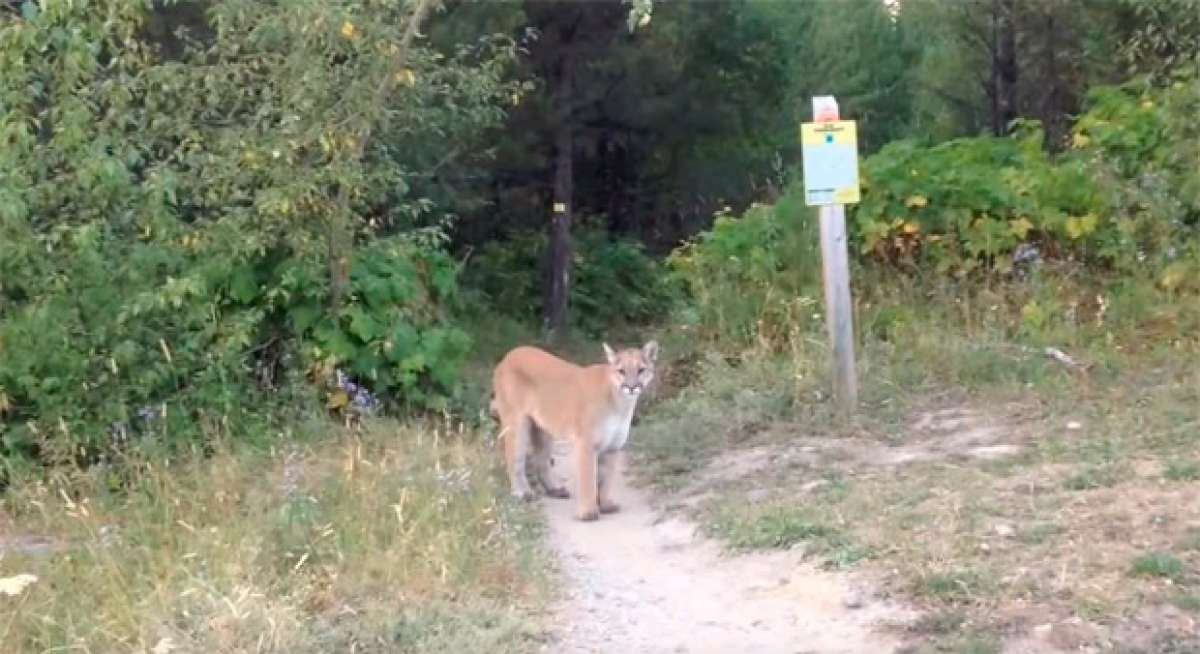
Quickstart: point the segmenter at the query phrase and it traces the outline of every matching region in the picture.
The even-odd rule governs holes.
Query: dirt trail
[[[742,652],[760,654],[885,654],[897,650],[899,642],[880,628],[888,622],[904,621],[903,612],[854,588],[851,577],[817,570],[794,551],[742,556],[724,555],[717,545],[695,534],[694,525],[674,519],[662,520],[652,508],[645,493],[620,481],[615,495],[622,512],[601,517],[598,522],[582,523],[572,518],[573,501],[543,499],[552,544],[559,556],[562,574],[570,585],[553,616],[554,641],[543,650],[555,654],[611,653],[646,654],[726,654]],[[570,458],[556,455],[556,462]]]

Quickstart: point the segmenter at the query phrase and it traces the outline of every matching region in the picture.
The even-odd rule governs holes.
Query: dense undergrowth
[[[928,146],[910,142],[893,143],[862,162],[864,201],[850,212],[851,246],[859,255],[853,272],[859,330],[885,339],[924,306],[1011,339],[1034,345],[1095,343],[1141,349],[1194,342],[1200,274],[1200,185],[1200,138],[1189,118],[1200,102],[1200,81],[1184,73],[1166,87],[1139,82],[1094,91],[1092,108],[1075,123],[1075,149],[1055,156],[1044,152],[1036,130],[1005,139],[981,137]],[[692,302],[682,319],[720,348],[765,344],[781,346],[812,330],[819,313],[820,275],[813,211],[803,206],[798,186],[776,204],[752,207],[743,217],[719,215],[712,230],[675,252],[669,262],[687,286]],[[972,309],[980,304],[988,310],[982,315]]]
[[[1199,561],[1195,544],[1196,507],[1180,498],[1195,492],[1200,414],[1200,338],[1198,168],[1200,153],[1190,116],[1200,99],[1200,82],[1183,74],[1162,87],[1138,83],[1095,90],[1089,110],[1075,123],[1073,149],[1048,156],[1033,137],[964,139],[935,146],[898,142],[863,160],[864,200],[850,215],[861,404],[852,422],[838,421],[830,399],[815,220],[795,188],[776,204],[718,218],[712,230],[676,252],[670,262],[690,294],[663,349],[684,355],[666,369],[664,398],[652,408],[635,445],[646,480],[681,499],[707,531],[735,549],[797,547],[828,567],[867,566],[877,583],[926,612],[911,628],[925,651],[1002,651],[1037,627],[1068,649],[1106,644],[1131,652],[1192,651]]]
[[[0,525],[0,576],[32,575],[37,579],[18,597],[1,597],[0,639],[12,654],[74,649],[111,652],[374,652],[529,651],[540,631],[531,613],[544,592],[537,524],[529,510],[497,499],[491,449],[472,432],[432,425],[408,426],[377,420],[361,431],[330,437],[324,419],[309,422],[284,449],[268,453],[225,441],[208,458],[164,467],[161,461],[135,457],[123,462],[126,486],[113,486],[112,472],[98,467],[14,480],[0,507],[11,523]]]
[[[182,453],[224,438],[270,442],[296,415],[323,405],[335,413],[477,413],[480,391],[467,357],[501,347],[496,334],[536,334],[543,239],[521,236],[460,260],[451,253],[449,222],[421,185],[447,137],[466,143],[499,122],[512,95],[526,87],[508,75],[516,44],[504,37],[482,37],[447,54],[427,44],[406,46],[406,3],[290,3],[287,7],[237,0],[212,3],[212,33],[165,54],[145,30],[152,3],[24,3],[21,18],[0,23],[0,381],[0,459],[4,467],[111,462],[133,448]],[[636,246],[593,230],[581,232],[572,297],[577,325],[592,336],[614,322],[647,320],[669,300],[659,266]]]

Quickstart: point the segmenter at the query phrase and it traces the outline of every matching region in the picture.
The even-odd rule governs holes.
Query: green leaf
[[[360,307],[356,306],[347,310],[350,317],[350,332],[359,338],[362,342],[367,343],[382,335],[382,328],[379,322]]]
[[[1096,230],[1098,223],[1097,217],[1093,214],[1086,214],[1086,215],[1075,217],[1069,217],[1066,222],[1066,231],[1068,236],[1073,240],[1078,240],[1091,234]]]
[[[320,307],[310,304],[304,304],[291,307],[288,313],[294,333],[298,335],[305,335],[309,330],[322,316],[322,311]]]
[[[241,266],[235,270],[230,279],[230,292],[233,298],[243,304],[250,304],[257,296],[259,292],[259,288],[254,270],[248,266]]]
[[[373,309],[377,310],[386,308],[392,305],[392,301],[390,285],[384,280],[376,278],[372,278],[361,284],[361,293],[365,303]]]
[[[370,377],[374,378],[374,374],[383,364],[383,359],[375,352],[370,348],[361,348],[356,356],[350,361],[350,365],[354,373],[359,376]]]
[[[419,334],[413,326],[405,322],[401,322],[393,329],[387,350],[390,359],[394,362],[399,362],[411,355],[419,347]]]

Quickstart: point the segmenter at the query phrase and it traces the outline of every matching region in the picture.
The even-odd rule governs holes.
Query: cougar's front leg
[[[618,472],[618,459],[620,455],[620,450],[611,450],[600,454],[598,458],[598,508],[601,513],[613,513],[619,511],[619,504],[611,500],[611,491],[615,477]]]
[[[579,520],[588,521],[595,520],[599,517],[597,470],[597,458],[595,453],[591,435],[584,433],[577,440],[574,451],[577,474],[577,488],[576,495],[578,504],[576,516]]]

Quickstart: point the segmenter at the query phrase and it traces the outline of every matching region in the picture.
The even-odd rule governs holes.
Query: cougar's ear
[[[651,362],[656,362],[659,352],[659,346],[656,340],[651,340],[642,347],[642,354],[645,359]]]
[[[603,347],[607,360],[610,365],[616,365],[618,361],[617,353],[606,343],[602,343]]]

